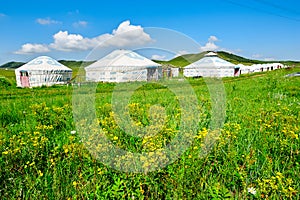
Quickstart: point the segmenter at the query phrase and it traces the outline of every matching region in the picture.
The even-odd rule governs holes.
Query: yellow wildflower
[[[73,181],[73,186],[76,187],[78,183],[75,181]]]
[[[114,135],[113,140],[117,141],[115,140],[118,140],[118,138],[119,137],[115,136]]]
[[[3,155],[7,155],[9,152],[10,151],[6,151],[2,152]]]
[[[43,174],[39,169],[38,172],[39,176],[43,176]]]

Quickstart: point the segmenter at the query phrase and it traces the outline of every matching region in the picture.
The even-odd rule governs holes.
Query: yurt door
[[[154,68],[147,68],[147,81],[156,80],[157,80],[157,78],[156,69]]]
[[[234,71],[234,76],[239,76],[240,74],[240,68],[235,68]]]
[[[20,74],[20,78],[22,87],[29,87],[30,86],[29,82],[29,78],[28,73],[27,71],[21,71]]]

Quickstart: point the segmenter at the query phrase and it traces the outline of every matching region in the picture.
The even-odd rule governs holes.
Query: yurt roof
[[[206,57],[219,56],[214,52],[210,52],[204,55]]]
[[[162,66],[159,64],[154,62],[149,59],[134,52],[129,50],[115,50],[109,54],[92,64],[86,67],[85,69],[101,68],[106,67],[153,67]]]
[[[185,67],[185,68],[189,69],[187,68],[234,68],[238,67],[238,66],[225,60],[211,54],[211,56],[206,56],[199,60]]]
[[[21,70],[27,71],[42,70],[46,71],[59,70],[71,71],[73,70],[60,63],[54,59],[50,57],[46,56],[41,56],[34,59],[27,63],[16,69],[18,71],[23,71]]]

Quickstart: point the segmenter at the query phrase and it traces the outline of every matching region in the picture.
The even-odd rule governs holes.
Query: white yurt
[[[72,69],[69,68],[61,64],[52,58],[51,58],[47,56],[40,56],[27,63],[16,69],[15,68],[15,73],[16,77],[17,87],[36,87],[45,85],[46,86],[50,86],[56,84],[63,84],[71,80],[72,76]]]
[[[247,74],[253,72],[251,70],[251,66],[248,66],[241,64],[236,65],[240,68],[240,74]]]
[[[211,52],[207,54],[203,58],[191,64],[186,66],[184,69],[184,76],[189,77],[228,77],[239,76],[240,74],[239,68],[238,66],[234,64],[219,58],[217,54],[213,52]]]
[[[263,67],[262,64],[254,64],[250,66],[251,71],[249,72],[262,72],[263,71]]]
[[[158,80],[161,76],[161,65],[154,62],[132,51],[128,50],[116,50],[102,58],[96,62],[86,67],[85,66],[86,76],[86,81],[92,81],[99,82],[97,81],[108,82],[118,82],[141,81],[145,81]]]

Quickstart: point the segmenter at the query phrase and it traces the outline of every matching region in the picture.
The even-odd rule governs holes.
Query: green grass
[[[299,139],[300,104],[299,77],[285,78],[285,74],[300,71],[299,67],[289,70],[285,69],[239,77],[223,79],[226,95],[226,111],[225,124],[220,135],[214,135],[209,126],[212,104],[208,90],[203,79],[188,79],[197,96],[200,117],[197,130],[192,144],[180,157],[166,167],[154,172],[142,173],[121,172],[105,165],[93,157],[86,148],[93,148],[80,136],[80,130],[75,134],[71,134],[71,130],[76,130],[73,115],[74,108],[72,104],[73,88],[64,86],[19,89],[12,86],[1,88],[0,107],[0,199],[133,199],[171,199],[299,199],[300,180],[299,175],[300,170]],[[161,86],[159,82],[155,84],[147,84],[134,93],[129,103],[128,112],[139,128],[150,126],[160,130],[157,134],[150,137],[133,137],[117,126],[111,104],[112,92],[116,84],[108,83],[98,84],[95,107],[99,125],[106,130],[106,136],[113,144],[133,152],[141,152],[156,151],[173,139],[180,125],[180,117],[182,113],[175,94],[165,85]],[[149,107],[160,104],[164,106],[166,115],[165,124],[161,125],[159,121],[153,124],[149,116]],[[205,136],[215,137],[216,143],[205,157],[199,157]],[[247,190],[251,187],[255,188],[256,194],[250,194]],[[157,165],[155,161],[148,160],[151,165]],[[173,86],[184,90],[181,84]],[[185,123],[194,118],[185,118]],[[158,110],[154,114],[160,113],[158,107],[152,107]],[[128,161],[128,167],[134,164]]]

